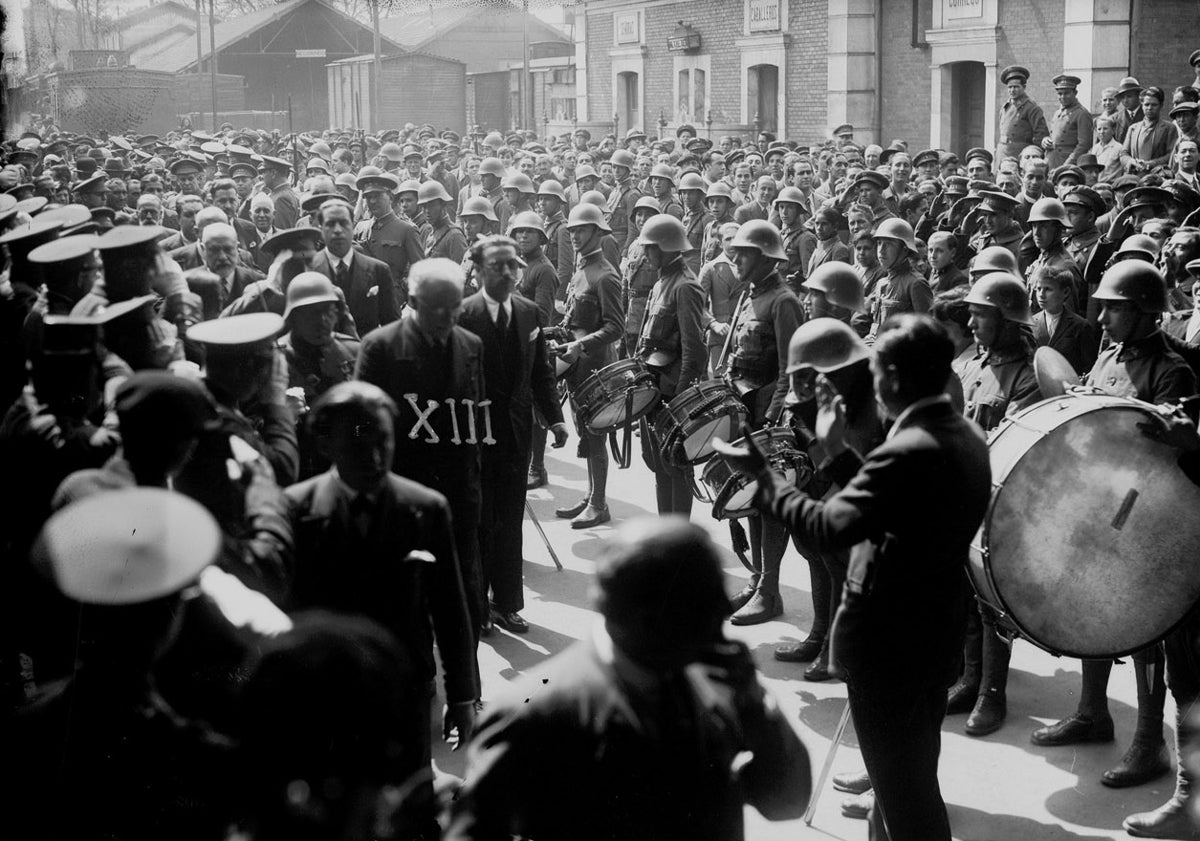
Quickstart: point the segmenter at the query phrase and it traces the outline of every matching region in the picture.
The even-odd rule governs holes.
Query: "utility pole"
[[[519,127],[523,129],[530,122],[529,115],[531,111],[529,100],[529,65],[530,61],[529,50],[529,34],[528,25],[529,5],[528,0],[522,0],[522,21],[523,43],[522,64],[519,82],[521,113],[519,123]]]
[[[203,53],[202,48],[202,28],[203,22],[202,13],[201,0],[195,0],[196,18],[196,73],[200,74],[202,70],[201,62]]]
[[[370,131],[375,132],[381,130],[380,98],[379,91],[381,84],[381,38],[379,8],[379,0],[369,0],[371,8],[373,32],[373,65],[371,91]]]
[[[214,0],[209,0],[208,6],[209,18],[210,52],[209,58],[211,83],[212,130],[215,135],[218,129],[217,106],[217,46],[215,42]]]

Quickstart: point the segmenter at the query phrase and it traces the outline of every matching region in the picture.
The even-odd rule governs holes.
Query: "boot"
[[[783,614],[782,601],[778,591],[777,582],[773,587],[767,584],[768,576],[764,574],[751,598],[736,612],[732,615],[730,620],[732,624],[742,626],[760,624],[776,618]]]
[[[1188,814],[1188,803],[1193,784],[1191,775],[1183,761],[1182,747],[1193,741],[1195,733],[1188,721],[1187,712],[1177,713],[1176,723],[1175,756],[1178,767],[1174,794],[1167,802],[1153,811],[1131,815],[1124,820],[1123,827],[1131,835],[1138,837],[1173,839],[1195,839],[1200,838]],[[1177,695],[1175,699],[1178,707],[1188,708],[1192,705]]]
[[[982,656],[982,622],[977,609],[973,605],[968,614],[966,632],[963,649],[964,667],[962,675],[948,692],[946,715],[970,713],[976,704],[979,690]]]
[[[559,518],[568,519],[573,519],[583,512],[588,505],[588,498],[585,498],[574,505],[555,509],[555,516]]]
[[[1170,770],[1170,763],[1162,735],[1163,715],[1166,690],[1163,672],[1164,659],[1162,645],[1156,645],[1133,656],[1133,664],[1137,686],[1138,704],[1138,719],[1131,746],[1118,765],[1106,771],[1101,778],[1102,784],[1111,787],[1126,787],[1139,785],[1162,776]]]
[[[871,789],[869,774],[864,770],[859,772],[832,775],[832,784],[834,789],[856,795]]]
[[[1112,660],[1082,660],[1082,680],[1080,698],[1076,713],[1052,725],[1036,729],[1031,735],[1032,744],[1043,746],[1059,746],[1086,742],[1095,743],[1109,742],[1113,740],[1113,725],[1107,704],[1107,684],[1112,665]]]
[[[771,517],[761,516],[753,519],[750,531],[753,562],[762,571],[756,592],[731,618],[731,623],[740,626],[759,624],[769,621],[784,614],[779,588],[779,570],[788,539],[786,526]]]
[[[543,487],[548,483],[548,474],[544,467],[531,465],[528,471],[526,484],[527,490],[531,490]]]
[[[1008,644],[997,636],[993,626],[985,622],[983,629],[982,658],[983,669],[980,692],[975,705],[965,724],[966,735],[981,736],[995,732],[1002,726],[1006,717],[1006,687],[1011,650]]]
[[[865,820],[874,804],[874,794],[873,789],[869,789],[856,796],[845,800],[841,803],[841,812],[847,818]]]
[[[611,517],[608,507],[604,505],[597,505],[590,502],[571,522],[571,529],[583,529],[609,522]]]
[[[827,647],[827,638],[810,633],[808,637],[800,643],[780,645],[774,650],[774,658],[779,661],[804,663],[816,660]]]
[[[823,656],[819,656],[809,667],[805,669],[802,675],[803,679],[810,682],[823,682],[833,679],[833,676],[829,669],[828,662],[828,657],[827,652]]]
[[[752,574],[746,585],[730,599],[731,608],[733,612],[736,612],[748,602],[757,590],[760,577],[758,573]]]

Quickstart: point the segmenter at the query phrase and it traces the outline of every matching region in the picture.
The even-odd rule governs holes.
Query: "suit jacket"
[[[287,493],[298,547],[292,609],[318,607],[367,616],[388,628],[412,657],[423,677],[431,681],[436,673],[433,651],[435,635],[442,662],[446,695],[450,703],[473,701],[479,697],[479,680],[471,625],[456,555],[448,505],[442,495],[409,480],[391,474],[377,494],[366,537],[361,536],[350,518],[346,493],[330,471],[288,488]]]
[[[254,224],[247,220],[236,217],[231,222],[235,228],[240,248],[251,255],[251,265],[258,265],[263,257],[260,249],[262,236]]]
[[[370,257],[356,249],[351,262],[349,282],[343,290],[349,309],[361,336],[382,325],[398,319],[394,296],[390,294],[392,279],[388,266],[383,262]],[[324,248],[312,260],[311,270],[324,274],[336,283],[335,272]],[[369,292],[372,287],[377,287],[376,295],[370,296]]]
[[[870,565],[850,563],[834,637],[839,662],[851,677],[949,685],[957,677],[968,602],[964,572],[970,544],[984,516],[991,492],[990,461],[981,431],[954,409],[948,398],[915,407],[895,425],[884,442],[863,458],[850,449],[831,461],[827,473],[844,489],[824,502],[811,499],[793,486],[781,488],[770,509],[810,546],[831,553],[868,541],[876,553]],[[923,653],[918,664],[903,655],[915,645]],[[923,494],[912,494],[912,476],[922,476]]]
[[[534,405],[549,424],[561,422],[564,418],[556,390],[555,376],[547,355],[546,342],[542,332],[546,321],[535,303],[513,294],[510,298],[520,349],[517,359],[505,360],[505,367],[513,366],[516,374],[512,390],[505,395],[496,384],[485,382],[486,393],[496,412],[506,407],[519,450],[511,456],[522,461],[530,448]],[[463,303],[458,325],[480,337],[491,319],[483,293],[479,292],[467,298]]]
[[[1090,371],[1096,359],[1098,351],[1098,337],[1086,319],[1065,309],[1061,315],[1058,325],[1052,338],[1049,333],[1045,311],[1039,311],[1032,316],[1034,336],[1038,347],[1047,346],[1061,353],[1068,361],[1076,372],[1082,375]]]
[[[699,664],[688,665],[684,685],[670,696],[692,726],[681,734],[651,694],[662,689],[636,686],[619,674],[611,659],[601,656],[593,640],[576,643],[515,683],[505,695],[486,707],[469,749],[466,782],[453,808],[446,841],[530,837],[545,841],[660,841],[685,838],[694,841],[739,841],[744,837],[743,803],[750,803],[771,821],[800,817],[811,786],[806,751],[784,719],[771,705],[758,703],[763,715],[742,716],[733,709],[731,689]],[[746,748],[754,755],[734,782],[729,759]]]

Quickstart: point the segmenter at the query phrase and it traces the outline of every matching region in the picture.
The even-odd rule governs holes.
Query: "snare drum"
[[[702,469],[700,490],[706,495],[698,497],[713,504],[712,514],[715,519],[734,519],[755,513],[753,502],[759,484],[756,477],[736,470],[722,458],[718,457],[710,460]],[[798,446],[793,431],[786,427],[773,427],[755,432],[750,437],[763,452],[771,469],[782,474],[789,483],[802,488],[814,473],[811,459]],[[744,437],[735,446],[745,443]]]
[[[634,423],[654,409],[660,398],[655,376],[640,359],[623,359],[605,366],[595,371],[582,382],[574,395],[581,423],[594,433],[602,433]]]
[[[1055,654],[1102,660],[1139,650],[1169,634],[1200,598],[1200,567],[1196,563],[1196,547],[1200,539],[1200,491],[1177,466],[1177,451],[1141,433],[1137,424],[1152,421],[1156,408],[1142,401],[1109,395],[1068,393],[1036,404],[1004,421],[988,440],[994,490],[988,511],[969,553],[968,572],[980,600],[997,612],[999,626]]]
[[[712,439],[717,436],[728,442],[741,436],[741,426],[748,416],[745,406],[723,380],[708,380],[687,388],[662,407],[655,418],[655,429],[663,448],[663,458],[675,467],[683,468],[706,461],[713,455]]]

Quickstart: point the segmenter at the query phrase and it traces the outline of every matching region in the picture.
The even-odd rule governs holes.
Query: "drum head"
[[[632,413],[626,413],[627,394],[622,394],[615,396],[600,406],[587,421],[588,428],[594,432],[605,432],[635,422],[649,412],[657,403],[659,394],[656,388],[650,386],[632,390]]]
[[[1047,346],[1037,348],[1034,357],[1034,365],[1035,375],[1042,398],[1050,398],[1065,394],[1068,386],[1078,384],[1080,377],[1062,354]]]
[[[1200,490],[1178,469],[1176,451],[1143,435],[1136,426],[1147,419],[1147,411],[1132,401],[1064,419],[1062,425],[1030,434],[1031,445],[1015,463],[999,446],[1009,428],[1019,438],[1023,415],[1051,412],[1061,403],[1067,416],[1077,397],[1037,405],[1019,416],[992,441],[993,473],[999,482],[985,526],[987,547],[986,565],[1002,606],[1025,637],[1053,653],[1085,658],[1107,658],[1135,651],[1165,636],[1200,599],[1200,566],[1196,562],[1196,547],[1200,541]],[[997,460],[1013,467],[1006,474]]]
[[[746,516],[758,512],[753,503],[758,487],[758,480],[740,476],[735,479],[733,484],[735,489],[729,494],[724,506],[721,518],[736,518]],[[789,485],[795,482],[796,472],[792,467],[782,471],[784,478]]]
[[[684,437],[683,448],[687,460],[693,464],[702,462],[712,457],[715,451],[712,446],[713,437],[718,437],[729,442],[740,436],[740,418],[722,415],[697,422],[691,432]]]

